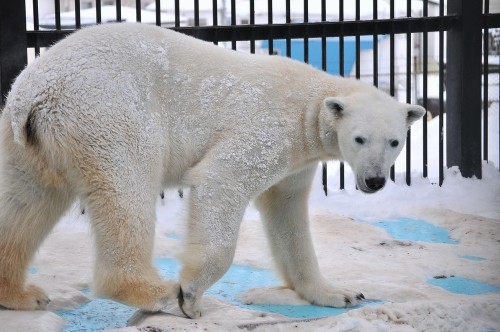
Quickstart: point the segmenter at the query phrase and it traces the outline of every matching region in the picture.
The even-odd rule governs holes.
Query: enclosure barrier
[[[211,0],[211,13],[200,13],[200,4],[207,5],[205,0],[155,0],[152,4],[155,17],[153,23],[214,43],[230,43],[231,49],[238,49],[241,42],[248,42],[248,52],[256,53],[264,44],[269,54],[283,53],[287,57],[294,57],[294,51],[301,53],[301,61],[313,62],[311,54],[317,51],[314,45],[320,45],[320,68],[326,71],[336,70],[335,74],[368,80],[407,103],[419,103],[439,118],[439,142],[427,142],[428,122],[424,119],[422,125],[422,175],[428,178],[429,171],[428,160],[429,144],[437,144],[439,156],[438,183],[442,185],[444,178],[444,112],[446,116],[447,166],[459,166],[463,176],[482,178],[482,160],[488,161],[488,115],[492,94],[498,106],[498,79],[492,89],[490,83],[492,75],[499,72],[500,63],[490,64],[489,60],[492,49],[498,50],[498,38],[492,41],[490,31],[500,27],[500,13],[490,13],[490,0],[423,0],[416,16],[411,0],[406,0],[406,10],[396,12],[396,7],[403,1],[387,0],[363,0],[363,6],[371,5],[372,11],[368,18],[361,7],[361,0],[302,0],[267,0]],[[62,19],[61,0],[53,0],[54,12],[52,23],[40,22],[39,5],[43,0],[27,0],[33,11],[27,13],[24,1],[2,1],[0,5],[0,73],[2,105],[13,80],[27,63],[27,49],[34,49],[35,55],[83,25],[105,23],[111,21],[103,14],[104,0],[93,0],[94,22],[82,19],[81,0],[70,0],[70,4],[75,8],[70,26]],[[115,0],[112,21],[124,21],[125,2],[135,8],[134,21],[143,22],[145,0]],[[406,184],[411,185],[411,164],[412,134],[409,130],[406,145]],[[367,65],[361,62],[365,43],[370,45],[371,67],[365,75]],[[173,5],[168,10],[174,16],[171,22],[164,23],[161,10],[162,3]],[[394,51],[399,47],[406,41],[402,70],[400,57]],[[186,3],[193,7],[188,22],[181,11]],[[339,187],[344,188],[344,167],[341,163]],[[381,66],[388,55],[388,73],[382,73]],[[323,166],[323,185],[326,194],[327,168]],[[276,6],[285,15],[276,23]],[[249,13],[245,19],[237,23],[238,13]],[[26,21],[30,16],[33,28],[26,29]],[[388,4],[388,11],[382,18],[379,14]],[[345,72],[349,61],[353,62],[351,72]],[[320,9],[312,13],[310,7],[319,5]],[[303,14],[298,16],[296,8],[299,4]],[[395,178],[394,166],[391,171],[391,179]],[[206,20],[212,20],[211,25],[204,25]],[[431,86],[430,80],[438,82]],[[295,45],[299,41],[300,51]],[[332,39],[335,43],[332,51]]]

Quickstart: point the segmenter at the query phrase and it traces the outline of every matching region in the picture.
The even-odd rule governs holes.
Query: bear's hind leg
[[[33,310],[44,309],[50,300],[43,290],[36,286],[25,284],[28,266],[38,248],[63,213],[69,206],[72,197],[71,193],[53,187],[43,183],[33,172],[28,163],[7,161],[8,155],[4,152],[1,158],[4,158],[0,167],[0,306],[10,309],[21,310]]]
[[[125,190],[121,187],[115,187],[110,190],[102,187],[88,198],[85,203],[90,217],[95,236],[96,260],[94,275],[94,293],[99,296],[113,299],[122,303],[150,311],[158,311],[176,302],[180,290],[177,282],[169,280],[163,280],[152,263],[152,258],[156,217],[155,212],[155,206],[158,190],[149,190],[157,187],[133,178]]]

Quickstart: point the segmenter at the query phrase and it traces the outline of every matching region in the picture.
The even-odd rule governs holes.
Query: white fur
[[[260,56],[234,52],[161,28],[137,24],[115,24],[87,28],[70,36],[53,47],[22,72],[13,85],[0,121],[1,136],[0,153],[0,305],[14,309],[43,309],[48,299],[42,289],[25,284],[26,269],[35,251],[61,215],[77,197],[82,200],[91,218],[96,241],[95,292],[147,310],[159,310],[178,297],[181,307],[189,317],[201,315],[201,297],[204,291],[223,275],[232,261],[240,223],[247,203],[255,198],[263,218],[274,258],[286,285],[308,301],[321,305],[341,307],[357,303],[362,297],[358,292],[335,288],[321,276],[309,234],[307,204],[311,182],[318,161],[332,159],[347,160],[357,174],[358,188],[372,193],[384,185],[389,168],[402,148],[409,125],[424,114],[423,108],[398,103],[375,88],[353,80],[330,76],[307,65],[277,56]],[[161,188],[171,186],[190,186],[188,235],[179,282],[162,281],[151,263],[154,235],[155,203]],[[400,143],[396,148],[389,145],[396,140]],[[355,142],[361,136],[363,144]]]

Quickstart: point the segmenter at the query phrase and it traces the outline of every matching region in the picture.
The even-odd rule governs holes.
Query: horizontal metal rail
[[[389,34],[430,32],[448,30],[458,23],[459,17],[455,15],[446,16],[392,19],[386,19],[359,21],[327,22],[304,23],[243,25],[190,27],[173,27],[172,29],[203,40],[222,42],[256,40],[267,40],[271,34],[274,39],[314,38],[327,37],[372,35],[375,30],[380,35]],[[28,48],[37,45],[41,47],[48,47],[75,30],[39,30],[37,31],[28,31]],[[500,14],[491,14],[486,17],[488,25],[495,26],[496,22],[500,22]]]
[[[482,29],[496,28],[500,27],[500,15],[499,13],[495,13],[493,14],[483,14],[482,25]]]

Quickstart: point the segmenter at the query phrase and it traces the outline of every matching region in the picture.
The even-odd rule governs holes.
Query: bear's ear
[[[422,107],[418,105],[406,105],[405,110],[404,110],[407,114],[407,125],[410,126],[416,121],[423,117],[426,113],[426,110]]]
[[[334,114],[336,115],[340,115],[342,111],[346,110],[345,109],[345,105],[344,101],[337,97],[326,97],[324,101],[325,107]]]

